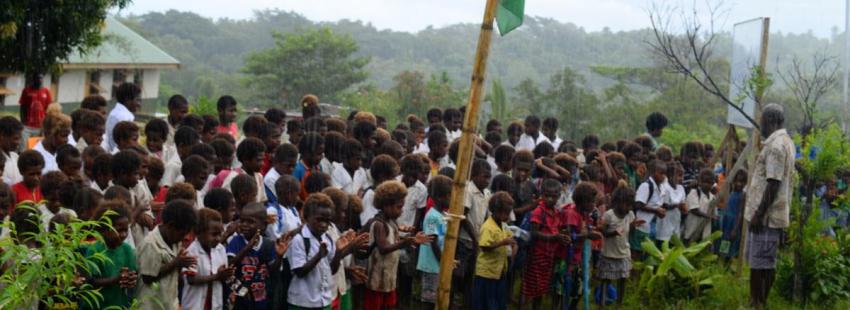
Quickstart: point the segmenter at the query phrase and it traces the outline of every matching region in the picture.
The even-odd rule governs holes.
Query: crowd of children
[[[431,109],[423,120],[413,115],[390,128],[384,117],[357,110],[344,117],[323,115],[315,95],[303,96],[301,118],[288,118],[284,111],[274,108],[261,115],[250,115],[237,126],[237,100],[227,95],[217,100],[218,116],[189,114],[189,102],[179,94],[169,98],[167,120],[154,119],[139,127],[135,116],[141,104],[139,87],[127,82],[116,89],[117,105],[107,113],[106,99],[91,95],[69,116],[51,106],[42,123],[42,138],[34,148],[17,153],[24,125],[14,117],[0,117],[0,149],[4,158],[3,181],[10,189],[9,217],[17,223],[36,215],[45,228],[60,213],[85,220],[110,219],[113,229],[102,229],[102,240],[85,249],[88,255],[104,254],[111,261],[100,263],[84,276],[103,296],[98,305],[80,304],[82,308],[126,307],[135,302],[143,309],[382,309],[411,306],[429,308],[436,302],[443,248],[448,228],[449,205],[464,109]],[[678,156],[657,141],[668,121],[661,113],[654,113],[646,120],[647,133],[635,139],[604,143],[591,134],[578,143],[558,137],[558,120],[531,116],[506,126],[493,119],[475,140],[475,154],[467,185],[452,278],[452,305],[457,308],[504,309],[512,301],[538,309],[544,298],[576,307],[582,275],[589,267],[603,288],[616,282],[617,302],[621,302],[634,259],[641,259],[642,241],[663,242],[677,237],[689,243],[706,239],[714,229],[724,231],[716,250],[731,259],[738,251],[746,172],[727,177],[713,165],[712,146],[693,142],[684,146]],[[720,181],[734,182],[728,203],[711,204]],[[581,263],[586,255],[592,256],[591,265]],[[29,203],[38,210],[15,207]]]

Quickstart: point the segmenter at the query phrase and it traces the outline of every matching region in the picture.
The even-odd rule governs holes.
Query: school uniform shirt
[[[304,277],[293,276],[289,287],[287,300],[289,304],[305,308],[321,308],[330,306],[336,296],[334,272],[331,268],[331,263],[336,251],[335,244],[328,234],[323,234],[317,238],[306,225],[301,230],[291,241],[287,256],[291,267],[293,271],[304,266],[308,261],[318,254],[321,243],[326,243],[328,254],[318,262],[313,269]],[[309,250],[304,247],[309,245]]]
[[[662,187],[657,184],[654,179],[650,177],[645,182],[641,183],[636,192],[635,201],[645,204],[646,208],[656,209],[661,207],[666,199],[666,194]],[[650,233],[651,222],[656,218],[655,214],[643,211],[637,211],[636,218],[646,221],[645,223],[637,227],[637,230],[646,233]],[[650,195],[650,191],[652,191],[652,195]]]
[[[550,139],[550,143],[556,151],[557,151],[559,147],[563,141],[560,137],[556,134],[554,139]]]
[[[174,156],[179,158],[176,148],[172,142],[172,144],[164,143],[161,150],[157,152],[153,152],[146,148],[148,151],[150,153],[159,159],[164,163],[168,163],[173,160]]]
[[[333,291],[339,296],[346,294],[351,287],[351,282],[347,279],[344,268],[353,266],[353,255],[348,255],[340,261],[340,266],[334,275],[333,287]],[[331,223],[326,234],[330,237],[334,244],[339,240],[342,234],[336,226],[332,223]]]
[[[278,203],[278,196],[276,191],[276,187],[275,185],[277,181],[281,176],[279,172],[273,167],[263,176],[263,189],[265,190],[269,203],[274,204]]]
[[[140,180],[134,187],[129,189],[132,203],[131,210],[135,210],[140,208],[144,210],[143,213],[153,218],[155,217],[151,209],[151,204],[153,197],[145,181]],[[140,244],[151,231],[135,223],[130,226],[130,234],[136,243],[136,247],[140,246]]]
[[[332,170],[331,179],[332,186],[340,189],[347,194],[352,194],[356,195],[359,191],[367,186],[368,180],[365,169],[361,167],[355,170],[353,177],[345,168],[342,163],[334,162]]]
[[[143,240],[138,248],[137,255],[137,260],[140,277],[144,276],[157,277],[162,267],[172,261],[177,257],[179,244],[169,245],[166,243],[158,227],[156,227]],[[160,278],[159,280],[149,285],[144,283],[144,281],[139,281],[138,290],[138,299],[141,305],[140,309],[145,309],[157,310],[161,309],[172,310],[178,309],[179,305],[178,294],[179,270],[174,270]]]
[[[166,119],[166,123],[168,127],[168,131],[166,139],[165,144],[174,144],[174,135],[176,132],[176,127],[172,125],[168,119],[167,117]]]
[[[161,179],[159,185],[164,186],[171,187],[176,183],[179,176],[182,176],[182,162],[179,156],[172,156],[169,161],[165,162],[163,177]]]
[[[418,179],[412,186],[407,189],[407,193],[400,217],[396,220],[399,225],[414,226],[416,214],[419,210],[426,207],[428,198],[427,187],[421,182]]]
[[[77,148],[78,151],[82,154],[84,151],[88,146],[88,144],[83,137],[80,137],[80,138],[76,140],[68,139],[70,145],[72,141],[74,141],[73,145]]]
[[[268,224],[266,230],[266,236],[270,237],[279,238],[284,234],[288,233],[298,228],[302,223],[301,219],[297,210],[294,206],[285,206],[278,204],[267,207],[267,214],[275,216],[277,222],[270,224]]]
[[[260,240],[239,262],[235,262],[235,276],[248,291],[245,297],[236,296],[235,309],[267,309],[270,303],[269,288],[267,285],[270,271],[269,267],[277,258],[273,241],[260,236]],[[233,258],[249,244],[249,240],[240,234],[236,234],[230,239],[226,248],[228,257]]]
[[[674,187],[667,182],[665,182],[662,186],[667,194],[665,204],[678,207],[666,210],[665,218],[657,220],[656,235],[656,239],[662,241],[667,241],[674,235],[680,235],[681,231],[681,222],[682,216],[680,211],[678,205],[685,203],[687,197],[684,186],[682,184],[678,184]]]
[[[431,208],[426,215],[423,222],[423,233],[427,235],[432,235],[437,237],[438,244],[441,249],[444,247],[444,243],[447,226],[447,222],[444,213],[437,210],[437,208]],[[431,242],[420,244],[419,255],[416,269],[422,272],[435,274],[440,272],[439,259],[436,257],[431,249]]]
[[[40,219],[42,223],[44,230],[47,231],[49,227],[49,223],[54,216],[60,214],[66,214],[76,219],[77,215],[73,210],[62,207],[55,213],[49,210],[46,206],[46,204],[39,204],[37,208],[40,214]]]
[[[106,190],[108,189],[111,183],[110,181],[110,184],[107,184],[106,188],[101,188],[96,181],[92,180],[90,183],[90,188],[95,190],[101,194],[102,195],[104,195]]]
[[[451,144],[454,141],[460,138],[462,134],[462,130],[458,129],[454,131],[447,131],[447,136],[446,134],[449,143]]]
[[[124,104],[119,102],[115,106],[108,115],[106,122],[106,140],[105,140],[107,148],[104,149],[108,152],[110,152],[118,147],[113,138],[113,132],[114,128],[119,122],[124,121],[134,121],[135,117],[133,113],[128,110]]]
[[[711,219],[692,214],[686,218],[685,227],[684,238],[690,240],[704,239],[709,237],[711,234]],[[710,202],[715,197],[709,192],[707,193],[703,192],[698,188],[691,190],[687,197],[688,210],[698,210],[705,214],[709,215]],[[702,232],[698,231],[698,226],[705,222]]]
[[[532,151],[539,144],[543,142],[552,143],[546,136],[541,133],[538,133],[538,137],[536,139],[533,137],[524,133],[523,133],[518,141],[516,147],[515,145],[517,151],[523,150],[527,150]]]
[[[3,169],[3,176],[2,181],[8,185],[16,184],[24,180],[18,168],[17,164],[19,156],[16,152],[0,152],[0,156],[1,155],[5,157],[5,163]]]
[[[262,174],[256,172],[253,176],[257,185],[257,193],[256,197],[255,202],[262,203],[268,200],[265,190],[260,190],[265,188],[264,182]],[[244,172],[231,170],[229,174],[224,179],[222,187],[232,192],[231,185],[234,178]]]
[[[483,251],[479,251],[477,258],[476,265],[475,275],[483,278],[496,280],[501,279],[506,272],[508,267],[508,258],[511,253],[511,246],[502,246],[488,252]],[[480,247],[487,247],[513,236],[513,234],[507,227],[507,223],[497,224],[493,217],[488,217],[486,221],[481,225],[479,244]]]
[[[466,193],[464,199],[464,208],[469,211],[466,216],[472,227],[477,241],[481,227],[487,217],[488,211],[488,204],[491,194],[490,190],[486,188],[482,191],[472,182],[467,182]],[[460,238],[469,241],[473,241],[472,237],[465,230],[461,229]]]
[[[33,149],[34,150],[41,154],[44,160],[44,166],[42,170],[42,176],[48,172],[55,171],[59,171],[58,165],[56,161],[55,155],[46,150],[43,145],[43,141],[39,141]]]
[[[321,171],[329,175],[333,174],[334,167],[332,162],[325,157],[324,157],[320,160],[319,164],[320,170]]]
[[[181,304],[183,309],[206,309],[207,300],[209,299],[210,309],[223,309],[222,281],[215,281],[211,283],[199,285],[190,285],[188,279],[190,275],[197,276],[209,276],[217,273],[220,267],[227,265],[227,253],[223,245],[219,244],[215,247],[210,249],[210,252],[205,251],[197,239],[195,239],[186,250],[189,255],[197,258],[197,265],[180,270],[184,277],[184,281]]]
[[[378,212],[374,205],[374,197],[375,193],[373,189],[368,189],[364,194],[362,198],[362,205],[363,209],[359,216],[361,225],[365,227],[368,221],[374,217]]]
[[[422,140],[423,141],[416,145],[414,148],[413,154],[426,154],[430,152],[430,149],[427,143],[427,138]]]
[[[602,222],[607,223],[607,232],[621,231],[620,235],[612,237],[606,237],[604,240],[601,254],[603,257],[616,259],[629,258],[631,254],[628,239],[629,233],[631,228],[631,224],[635,219],[635,215],[631,210],[622,218],[618,217],[614,209],[607,210],[602,218]]]

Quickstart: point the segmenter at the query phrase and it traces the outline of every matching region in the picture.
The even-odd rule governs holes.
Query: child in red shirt
[[[44,160],[39,152],[32,150],[26,150],[20,156],[17,165],[23,177],[23,181],[13,185],[12,190],[15,194],[15,198],[14,205],[16,206],[23,202],[29,201],[35,203],[40,202],[43,198],[39,186],[41,175],[41,171],[45,165]],[[9,213],[14,212],[14,206]]]
[[[579,278],[581,274],[581,269],[582,253],[583,249],[582,245],[585,239],[596,240],[600,240],[602,237],[601,233],[597,230],[595,221],[591,215],[596,209],[597,200],[599,191],[594,183],[586,182],[582,182],[577,185],[572,196],[574,203],[564,207],[561,221],[562,225],[561,230],[572,237],[573,242],[572,253],[572,257],[565,257],[567,264],[567,271],[572,279],[572,283],[579,283]],[[572,309],[577,306],[579,294],[578,285],[574,285],[572,290],[569,294],[569,299]],[[569,251],[563,251],[565,254]]]

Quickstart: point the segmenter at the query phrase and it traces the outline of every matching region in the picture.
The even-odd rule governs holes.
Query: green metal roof
[[[106,17],[103,32],[105,39],[101,46],[84,55],[77,53],[72,54],[64,66],[66,68],[103,68],[118,67],[125,68],[129,67],[150,68],[178,68],[180,62],[128,27],[112,17]]]

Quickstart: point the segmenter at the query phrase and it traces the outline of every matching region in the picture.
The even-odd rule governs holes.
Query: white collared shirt
[[[42,170],[42,175],[47,173],[51,171],[59,171],[58,165],[56,161],[55,154],[52,154],[43,147],[43,141],[39,141],[33,149],[41,154],[44,160],[44,166]]]
[[[67,214],[74,218],[78,217],[77,216],[76,211],[62,207],[61,206],[58,212],[54,213],[47,208],[46,204],[40,204],[37,208],[40,214],[40,218],[44,229],[46,231],[48,230],[50,221],[55,215],[62,214]]]
[[[362,205],[363,209],[359,216],[362,225],[364,225],[378,213],[378,210],[374,206],[374,199],[375,191],[371,189],[366,191],[362,198]]]
[[[336,296],[334,272],[331,268],[331,263],[336,251],[334,241],[325,233],[317,239],[306,225],[292,240],[287,254],[292,270],[303,267],[310,259],[318,254],[321,243],[325,243],[328,250],[327,255],[319,261],[315,268],[304,277],[293,276],[289,289],[287,301],[293,305],[306,308],[321,308],[330,306]],[[309,243],[309,254],[305,248],[305,243]]]
[[[114,128],[119,122],[124,121],[134,121],[135,117],[133,113],[128,110],[122,103],[117,103],[113,109],[110,112],[107,118],[106,125],[106,137],[107,151],[111,151],[117,147],[117,145],[113,138],[113,132]]]
[[[462,130],[458,129],[454,131],[447,131],[447,137],[448,141],[450,144],[454,141],[460,138],[462,134]]]
[[[365,169],[361,167],[356,170],[353,177],[352,177],[342,163],[334,162],[331,176],[332,186],[340,189],[347,194],[358,194],[359,191],[367,186],[368,180]]]
[[[401,216],[397,219],[397,223],[400,225],[414,226],[415,217],[418,210],[426,207],[428,195],[426,186],[421,182],[418,179],[415,184],[407,189],[407,196],[405,196],[405,201],[402,210]]]
[[[181,302],[184,309],[203,309],[207,296],[208,286],[212,284],[212,309],[223,309],[222,285],[222,281],[214,281],[208,284],[192,285],[188,283],[188,274],[192,273],[196,276],[209,276],[217,273],[221,266],[226,266],[228,261],[226,250],[222,243],[211,249],[209,253],[205,251],[197,239],[190,244],[186,250],[189,255],[197,258],[197,263],[193,266],[189,268],[183,268],[181,272],[184,278],[184,282]]]
[[[17,164],[19,156],[16,152],[11,152],[7,153],[3,152],[0,152],[6,159],[5,164],[3,168],[3,182],[10,186],[11,186],[22,181],[23,178],[18,168]]]
[[[275,216],[277,222],[267,225],[266,236],[277,238],[298,228],[302,223],[298,210],[293,206],[287,207],[279,204],[276,206],[271,206],[267,207],[267,214]]]
[[[482,191],[472,182],[467,182],[466,193],[464,199],[464,208],[469,210],[466,216],[473,228],[473,232],[477,240],[480,229],[484,222],[488,213],[488,204],[491,194],[490,190],[486,188]],[[472,241],[471,237],[469,234],[462,230],[460,236],[461,239]]]
[[[532,151],[539,144],[543,142],[552,143],[546,136],[539,132],[536,140],[533,137],[523,133],[517,143],[516,148],[517,151],[522,150],[527,150]]]
[[[648,180],[640,184],[635,196],[635,201],[642,203],[648,208],[655,209],[661,207],[667,199],[666,197],[669,193],[663,189],[668,186],[666,181],[660,185],[655,182],[653,178],[648,178]],[[643,211],[637,211],[636,214],[637,218],[645,221],[645,223],[635,228],[646,233],[650,233],[650,224],[655,218],[655,214]],[[650,185],[652,188],[652,193],[650,197]]]
[[[276,191],[276,185],[277,180],[282,176],[280,174],[273,166],[266,174],[263,179],[263,181],[265,188],[262,190],[268,189],[272,193],[273,193],[276,199],[280,199]]]
[[[182,176],[182,162],[179,156],[174,155],[168,162],[165,162],[164,172],[163,176],[160,181],[159,185],[171,187],[176,183],[179,176]]]

